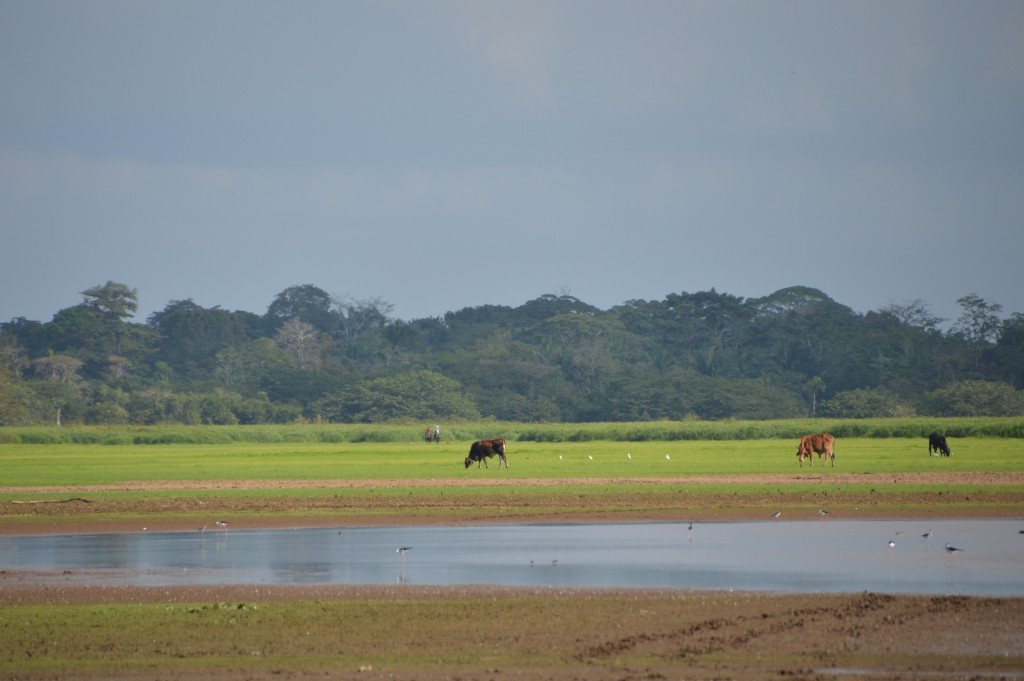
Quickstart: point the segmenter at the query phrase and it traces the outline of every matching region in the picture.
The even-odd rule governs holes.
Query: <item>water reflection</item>
[[[62,573],[92,582],[143,585],[252,583],[257,584],[480,584],[766,590],[788,592],[880,592],[1024,596],[1024,535],[1018,534],[1022,521],[840,521],[833,519],[802,522],[670,523],[527,525],[468,527],[409,527],[242,531],[223,529],[177,533],[0,537],[0,568]],[[944,549],[946,541],[965,550],[951,555]]]

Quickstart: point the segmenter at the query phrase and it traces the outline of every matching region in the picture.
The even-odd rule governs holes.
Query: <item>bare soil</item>
[[[151,604],[250,603],[271,614],[276,603],[308,603],[299,616],[229,629],[230,641],[216,632],[199,643],[138,642],[132,631],[106,644],[106,653],[87,643],[64,653],[91,664],[70,669],[18,666],[17,678],[251,679],[328,677],[370,679],[707,679],[1024,679],[1024,598],[920,597],[865,593],[848,595],[788,595],[668,590],[554,589],[491,587],[339,586],[121,587],[84,584],[73,576],[0,571],[0,621],[17,605]],[[885,485],[889,491],[881,502],[872,494],[843,496],[836,512],[842,517],[884,517],[897,512],[903,517],[1024,517],[1023,473],[939,473],[870,475],[828,472],[770,476],[633,479],[499,479],[447,480],[150,482],[105,486],[0,489],[21,498],[0,508],[0,534],[176,530],[204,515],[232,513],[232,528],[498,522],[764,518],[777,499],[749,499],[698,508],[679,496],[677,487],[747,482],[785,487],[799,483]],[[577,502],[535,512],[529,505],[481,512],[459,497],[401,502],[401,495],[389,495],[377,505],[360,495],[356,509],[333,494],[337,490],[473,486],[523,488],[551,485],[585,486],[588,492]],[[4,672],[5,662],[47,654],[48,641],[18,639],[15,628],[0,628],[0,679],[15,678]],[[252,493],[225,498],[161,495],[160,501],[94,500],[88,496],[102,492],[242,490]],[[976,502],[898,489],[922,484],[994,486]],[[811,515],[821,497],[787,497],[786,519]],[[626,503],[604,487],[621,483],[649,486],[638,503]],[[268,493],[280,489],[323,490],[302,499]],[[204,661],[182,665],[182,658]]]

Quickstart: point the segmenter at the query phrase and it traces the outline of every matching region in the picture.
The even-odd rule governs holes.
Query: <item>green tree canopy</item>
[[[269,323],[271,331],[275,331],[288,320],[297,317],[302,321],[315,327],[323,332],[334,333],[337,319],[332,310],[332,299],[324,290],[309,284],[288,287],[276,296],[269,306],[265,317]]]
[[[317,401],[314,408],[321,419],[338,422],[363,422],[370,423],[404,419],[423,420],[430,421],[479,418],[480,414],[472,399],[463,393],[461,384],[438,373],[420,370],[374,379],[361,381],[347,389]]]

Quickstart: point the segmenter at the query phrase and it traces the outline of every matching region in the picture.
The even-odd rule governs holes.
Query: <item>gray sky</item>
[[[440,2],[92,1],[0,0],[0,322],[20,316],[41,321],[82,300],[81,291],[110,279],[139,289],[139,322],[174,299],[263,313],[276,294],[292,284],[315,284],[331,294],[386,298],[406,321],[482,304],[519,305],[544,293],[568,293],[603,309],[634,299],[660,299],[671,292],[708,290],[755,298],[793,284],[816,287],[859,312],[920,298],[940,317],[958,317],[957,298],[973,292],[1013,313],[1024,309],[1024,2],[1011,1],[603,2]]]

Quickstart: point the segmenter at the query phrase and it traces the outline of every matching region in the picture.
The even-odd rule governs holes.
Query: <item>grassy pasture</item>
[[[813,464],[798,465],[795,439],[646,442],[509,442],[507,453],[511,468],[498,470],[498,458],[490,459],[489,468],[463,467],[470,442],[449,442],[438,445],[379,443],[258,443],[142,445],[78,445],[72,444],[0,445],[0,488],[108,485],[139,481],[292,480],[457,480],[485,478],[634,478],[809,473],[835,471],[850,473],[978,472],[1024,471],[1024,440],[1003,438],[950,439],[953,457],[930,457],[924,438],[847,438],[837,440],[835,469],[816,457]]]
[[[1024,440],[1012,438],[951,438],[953,457],[931,457],[924,438],[839,438],[836,466],[797,464],[795,440],[780,439],[643,442],[509,442],[507,471],[492,458],[489,468],[463,467],[470,442],[416,443],[336,442],[119,445],[68,444],[0,445],[0,531],[40,531],[56,522],[85,527],[96,521],[133,521],[132,525],[178,529],[211,521],[211,514],[229,514],[244,526],[259,525],[261,519],[357,523],[372,517],[378,522],[524,521],[565,517],[574,519],[651,516],[694,519],[759,515],[782,507],[789,517],[813,517],[818,508],[881,515],[915,515],[937,507],[962,514],[992,513],[1024,515],[1024,486],[997,481],[955,482],[958,474],[1024,471]],[[946,473],[942,482],[889,482],[883,476]],[[55,503],[73,496],[87,496],[89,504]],[[510,484],[480,486],[479,482],[506,482]]]

